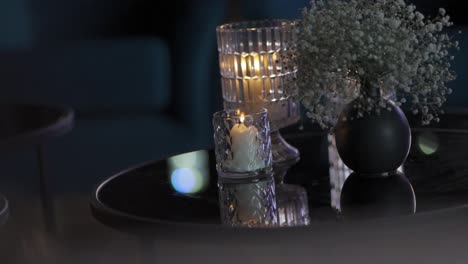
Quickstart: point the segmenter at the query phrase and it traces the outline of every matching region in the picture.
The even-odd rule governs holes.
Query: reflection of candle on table
[[[231,145],[231,150],[233,158],[229,165],[230,169],[235,172],[241,172],[254,171],[261,168],[265,167],[264,163],[259,155],[257,155],[260,145],[258,141],[258,130],[252,125],[248,127],[244,124],[244,116],[242,115],[240,119],[240,123],[233,126],[230,131]]]
[[[268,179],[264,180],[261,180],[257,182],[244,183],[236,185],[235,190],[236,191],[237,203],[234,205],[237,210],[237,216],[243,226],[256,227],[262,227],[273,226],[277,224],[277,208],[275,190],[275,184],[273,179]],[[265,213],[258,213],[263,212]]]

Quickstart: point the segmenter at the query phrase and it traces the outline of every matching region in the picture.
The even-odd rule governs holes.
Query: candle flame
[[[245,118],[244,114],[241,114],[240,118],[240,122],[243,123],[244,123]]]

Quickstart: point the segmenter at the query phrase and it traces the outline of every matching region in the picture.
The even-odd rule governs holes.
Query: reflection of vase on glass
[[[411,184],[408,180],[405,175],[399,172],[395,172],[384,175],[378,174],[375,177],[363,176],[353,172],[346,181],[343,187],[340,200],[341,212],[345,219],[364,218],[373,218],[414,214],[416,211],[416,199],[414,191]]]

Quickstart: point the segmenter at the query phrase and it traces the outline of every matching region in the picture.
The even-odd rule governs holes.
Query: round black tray
[[[361,216],[366,219],[399,217],[430,212],[457,207],[468,204],[468,166],[466,162],[468,155],[468,115],[463,113],[444,116],[446,121],[434,127],[412,127],[413,144],[409,156],[403,168],[406,175],[402,178],[369,180],[360,181],[345,187],[347,200],[345,205],[353,210],[350,215]],[[207,157],[205,174],[206,186],[202,191],[189,195],[178,192],[171,182],[170,169],[172,157],[143,164],[116,174],[98,186],[93,192],[91,206],[94,216],[106,225],[125,230],[136,228],[177,226],[178,229],[188,226],[199,228],[221,228],[217,194],[217,176],[215,168],[215,157],[211,149],[197,151]],[[336,222],[346,218],[337,209],[336,194],[341,192],[342,183],[335,181],[329,176],[328,145],[327,135],[316,131],[285,133],[288,142],[298,147],[301,153],[301,161],[289,168],[284,183],[302,186],[307,191],[309,212],[312,223]],[[428,137],[437,141],[437,149],[429,154],[420,143],[427,141]]]

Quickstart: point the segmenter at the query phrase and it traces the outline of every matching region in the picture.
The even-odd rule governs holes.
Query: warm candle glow
[[[298,116],[290,109],[291,105],[288,98],[288,91],[284,90],[285,86],[284,81],[285,71],[279,51],[272,51],[263,53],[255,52],[236,54],[221,54],[220,65],[224,80],[229,80],[229,84],[226,84],[223,94],[225,102],[237,102],[242,104],[242,110],[253,112],[258,111],[264,107],[268,109],[271,119],[274,124],[281,122],[296,122]],[[239,105],[232,104],[237,108]]]
[[[241,114],[240,118],[240,122],[243,123],[244,123],[245,118],[244,114]]]
[[[276,79],[281,68],[279,67],[278,56],[276,52],[264,53],[252,52],[250,53],[246,53],[234,55],[224,55],[225,57],[220,62],[221,69],[225,76],[236,80],[235,86],[236,96],[246,102],[253,103],[262,103],[266,100],[267,101],[278,92],[276,88],[279,84]]]

